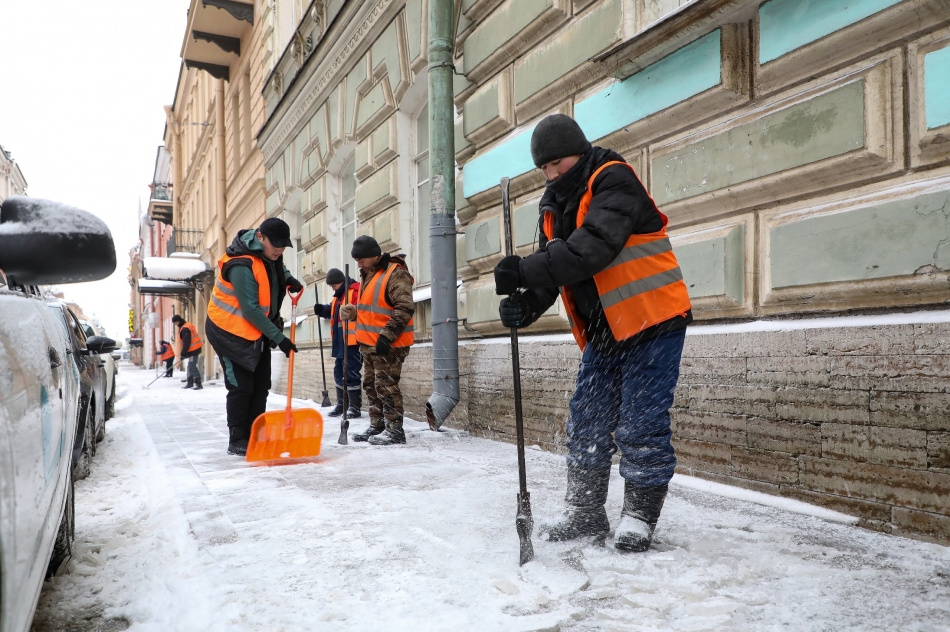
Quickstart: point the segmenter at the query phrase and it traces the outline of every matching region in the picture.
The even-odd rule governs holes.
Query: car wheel
[[[81,442],[82,447],[80,455],[73,469],[73,476],[74,480],[83,480],[89,475],[91,467],[91,461],[95,451],[95,443],[93,434],[92,415],[91,406],[85,412],[84,419],[80,419],[82,431],[82,436],[76,439]]]
[[[105,419],[107,420],[113,418],[115,415],[115,381],[113,381],[112,391],[106,403],[105,414]]]
[[[104,439],[105,435],[105,421],[108,417],[107,415],[103,420],[101,425],[97,428],[95,436],[95,441],[96,443],[100,442]],[[108,404],[105,411],[108,412]]]
[[[46,574],[47,579],[58,573],[70,559],[72,554],[72,543],[75,537],[75,518],[73,477],[71,472],[67,472],[66,499],[50,562]]]

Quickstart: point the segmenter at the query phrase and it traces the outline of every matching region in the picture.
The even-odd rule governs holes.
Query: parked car
[[[105,389],[106,397],[104,407],[104,420],[107,421],[113,417],[115,413],[115,398],[116,394],[115,385],[115,377],[117,373],[119,355],[114,349],[109,353],[104,353],[100,354],[100,360],[104,363],[103,368],[106,380]],[[98,334],[94,326],[87,321],[79,320],[87,339]],[[97,440],[101,441],[104,436],[104,431],[102,436],[97,436]]]
[[[59,569],[70,557],[75,522],[72,469],[73,444],[80,415],[80,377],[59,326],[39,286],[99,280],[111,274],[116,265],[114,245],[106,224],[90,214],[64,205],[22,197],[11,197],[0,204],[0,632],[24,632],[30,627],[44,578]]]
[[[83,326],[74,313],[68,306],[60,301],[50,302],[49,307],[59,324],[63,338],[74,367],[80,378],[80,422],[77,426],[73,450],[73,480],[81,480],[89,475],[92,459],[95,455],[97,443],[103,439],[105,434],[105,416],[107,385],[105,362],[100,356],[111,353],[116,343],[111,339],[100,336],[94,336],[87,338]]]

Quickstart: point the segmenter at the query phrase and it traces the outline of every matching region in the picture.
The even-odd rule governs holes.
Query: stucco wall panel
[[[754,216],[746,215],[725,223],[702,227],[692,230],[670,231],[671,242],[684,276],[694,313],[706,318],[747,315],[753,313],[754,267]]]
[[[356,187],[355,206],[360,222],[365,222],[381,211],[398,202],[398,192],[399,188],[398,173],[393,162],[379,170]]]
[[[950,83],[947,79],[950,75],[950,28],[944,28],[911,43],[908,48],[908,86],[910,106],[909,140],[911,166],[916,167],[950,162]]]
[[[651,148],[650,190],[665,212],[678,222],[692,222],[719,214],[770,203],[818,187],[830,187],[895,172],[902,166],[903,156],[897,141],[903,136],[903,120],[900,94],[901,56],[892,54],[838,74],[835,81],[824,80],[806,90],[769,101],[753,111]]]
[[[928,180],[917,180],[911,184],[895,183],[887,187],[867,187],[816,202],[811,206],[799,205],[790,210],[764,213],[760,225],[762,248],[771,255],[760,272],[760,291],[764,313],[788,309],[789,304],[797,304],[806,310],[839,309],[850,304],[909,305],[927,302],[947,292],[950,263],[950,220],[946,214],[950,204],[950,173],[944,173]]]

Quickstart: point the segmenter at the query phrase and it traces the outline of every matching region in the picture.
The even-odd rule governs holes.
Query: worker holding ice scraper
[[[540,526],[541,539],[568,540],[585,536],[606,537],[610,527],[605,507],[613,455],[621,449],[620,474],[625,480],[624,503],[613,546],[628,551],[648,550],[677,463],[671,441],[670,415],[687,325],[692,321],[690,299],[666,232],[667,217],[658,210],[633,169],[617,152],[591,145],[577,122],[562,113],[543,118],[534,129],[530,145],[533,161],[546,177],[546,189],[540,201],[540,232],[538,250],[523,258],[513,254],[502,259],[494,270],[497,294],[506,296],[499,306],[501,321],[507,327],[523,328],[535,322],[561,295],[577,341],[583,352],[567,425],[567,508],[554,520]]]

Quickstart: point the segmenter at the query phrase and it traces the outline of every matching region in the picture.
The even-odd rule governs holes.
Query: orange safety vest
[[[247,340],[255,341],[261,338],[263,334],[248,321],[244,318],[233,285],[224,279],[222,274],[225,264],[233,258],[225,254],[219,259],[216,272],[215,282],[208,308],[208,316],[217,326],[226,331]],[[270,293],[269,280],[265,266],[261,259],[248,255],[240,255],[232,259],[246,258],[251,260],[253,273],[259,289],[258,303],[265,314],[269,315],[271,298]]]
[[[341,326],[346,329],[345,346],[353,346],[357,344],[356,327],[356,321],[344,321],[340,320]],[[352,286],[346,289],[348,296],[348,303],[356,303],[358,299],[358,293],[357,288]],[[337,313],[339,301],[335,295],[331,302],[331,322]]]
[[[160,360],[165,361],[174,358],[174,350],[169,344],[164,344],[160,349],[159,353],[161,353]]]
[[[200,338],[194,325],[189,322],[185,322],[180,329],[187,329],[191,332],[190,345],[187,350],[182,349],[182,353],[192,352],[199,349],[204,345]]]
[[[368,281],[362,284],[357,304],[358,310],[356,325],[356,338],[359,343],[374,347],[381,333],[393,315],[394,311],[385,298],[385,292],[390,276],[399,265],[391,262],[385,271],[379,271]],[[412,345],[414,341],[412,317],[401,334],[392,343],[392,347],[403,347]]]
[[[593,276],[609,326],[615,339],[619,341],[625,340],[650,327],[687,312],[691,306],[686,286],[665,229],[669,219],[658,210],[664,227],[658,232],[631,235],[618,255],[608,266]],[[573,334],[582,351],[586,348],[586,325],[577,313],[572,293],[565,285],[559,290],[570,321]],[[582,225],[592,198],[594,181],[603,169],[619,163],[633,170],[629,164],[614,160],[601,166],[590,177],[586,191],[580,201],[577,216],[577,229]],[[552,239],[554,216],[550,211],[545,211],[544,230],[548,240]]]

